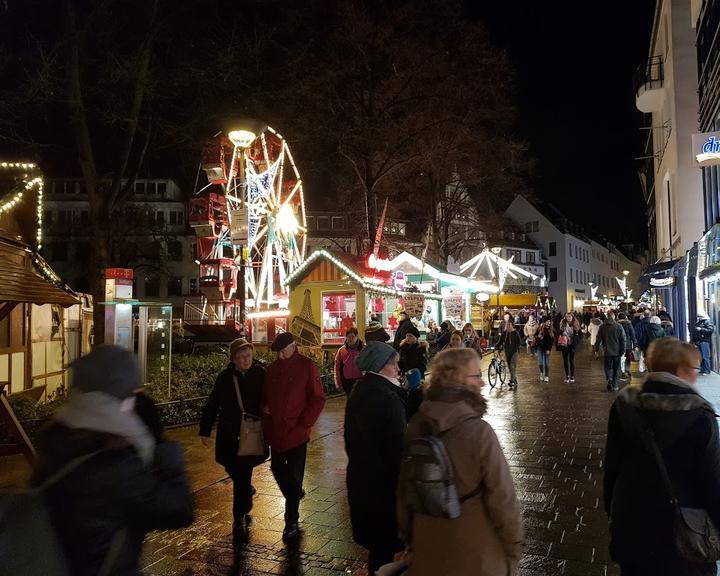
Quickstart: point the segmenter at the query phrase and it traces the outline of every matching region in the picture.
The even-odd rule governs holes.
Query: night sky
[[[633,158],[641,156],[641,114],[635,109],[631,75],[647,56],[654,6],[654,0],[634,0],[587,3],[566,0],[547,2],[521,0],[513,2],[471,3],[474,16],[488,22],[496,40],[510,55],[517,72],[520,135],[528,141],[532,154],[539,159],[539,179],[536,183],[537,195],[553,204],[575,222],[616,242],[629,241],[646,243],[647,235],[644,203],[637,173],[640,163]]]

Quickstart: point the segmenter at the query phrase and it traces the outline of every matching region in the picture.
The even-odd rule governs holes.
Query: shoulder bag
[[[262,423],[260,418],[245,412],[240,392],[239,384],[236,375],[233,373],[233,378],[236,395],[241,414],[241,418],[239,434],[238,438],[239,442],[237,456],[262,456],[265,452],[265,445],[262,427]]]
[[[685,559],[692,562],[708,563],[720,560],[720,533],[705,509],[691,508],[681,506],[676,497],[662,456],[658,447],[653,430],[647,421],[647,426],[641,426],[646,440],[654,456],[673,511],[673,538],[676,550]]]

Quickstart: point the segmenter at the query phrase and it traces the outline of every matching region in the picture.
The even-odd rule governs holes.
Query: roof
[[[52,283],[49,279],[43,277],[32,267],[12,261],[8,258],[0,256],[0,302],[8,302],[42,304],[57,304],[67,307],[80,303],[78,297]],[[38,259],[36,266],[42,270],[42,266],[47,266],[47,274],[53,274],[51,269],[42,260]]]

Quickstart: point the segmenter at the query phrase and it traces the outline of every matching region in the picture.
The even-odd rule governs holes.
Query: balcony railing
[[[662,90],[664,82],[664,66],[663,57],[658,55],[650,58],[637,69],[633,77],[633,88],[636,98],[636,104],[639,110],[643,112],[652,112],[657,110],[661,101]]]

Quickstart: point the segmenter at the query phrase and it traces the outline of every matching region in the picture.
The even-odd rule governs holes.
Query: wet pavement
[[[552,352],[550,383],[541,383],[534,357],[522,352],[519,364],[519,389],[486,389],[489,405],[487,419],[497,432],[511,468],[522,507],[527,539],[519,573],[523,576],[555,575],[580,576],[620,574],[609,559],[607,549],[607,522],[602,506],[602,470],[607,414],[615,395],[606,391],[601,360],[594,360],[585,348],[578,352],[575,384],[565,384],[560,353]],[[352,542],[345,490],[345,458],[342,434],[344,398],[329,399],[309,447],[305,481],[307,495],[301,505],[301,522],[305,535],[295,549],[289,549],[280,541],[283,524],[283,500],[266,464],[256,469],[253,482],[257,489],[249,544],[234,553],[231,542],[231,487],[221,468],[213,463],[212,450],[205,450],[196,440],[194,429],[175,430],[171,435],[185,445],[197,502],[198,520],[189,530],[154,534],[147,541],[145,559],[146,573],[152,575],[250,575],[287,574],[325,575],[363,572],[365,551]]]

